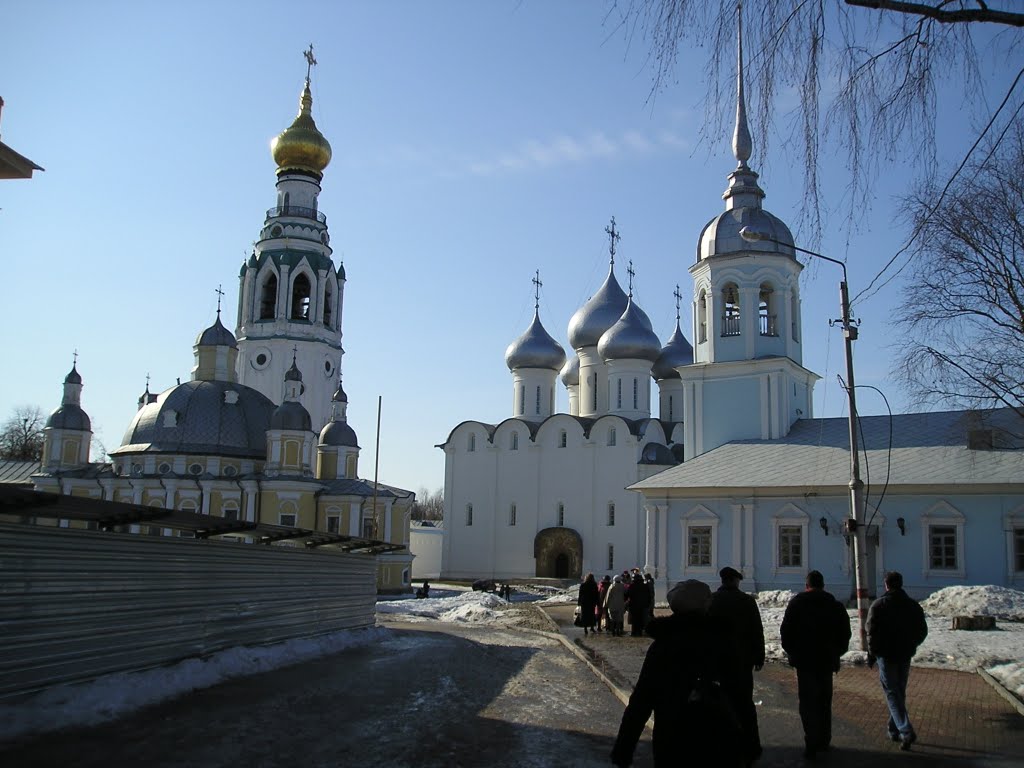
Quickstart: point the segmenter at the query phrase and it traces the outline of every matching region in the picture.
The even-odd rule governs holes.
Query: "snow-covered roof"
[[[888,472],[890,486],[1007,485],[1024,493],[1024,420],[1011,409],[977,411],[952,411],[894,415],[891,427],[892,453],[889,457],[890,421],[888,416],[861,417],[858,438],[862,450],[861,475],[869,468],[872,483],[883,482]],[[844,418],[798,420],[784,439],[734,441],[634,484],[629,489],[648,491],[683,489],[847,487],[850,475],[848,420]],[[969,448],[969,436],[992,448]]]

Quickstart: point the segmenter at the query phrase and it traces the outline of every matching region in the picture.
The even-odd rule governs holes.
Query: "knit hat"
[[[711,596],[711,590],[705,583],[697,580],[687,580],[678,583],[668,592],[667,599],[671,610],[675,613],[703,613],[706,609]]]

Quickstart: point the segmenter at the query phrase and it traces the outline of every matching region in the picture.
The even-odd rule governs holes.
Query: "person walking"
[[[631,637],[642,637],[647,623],[650,606],[650,591],[639,571],[635,570],[630,584],[626,593],[627,603],[627,609],[631,626]]]
[[[654,619],[648,626],[648,634],[655,639],[648,649],[637,681],[623,715],[611,756],[613,764],[622,768],[631,765],[638,740],[652,712],[654,716],[652,742],[654,767],[734,768],[740,761],[739,727],[724,698],[715,695],[717,683],[735,663],[726,625],[706,614],[711,589],[701,581],[689,580],[676,584],[667,595],[671,615]]]
[[[605,608],[605,599],[607,591],[611,584],[611,577],[606,573],[598,584],[597,626],[597,631],[600,633],[604,629],[609,629],[607,618],[607,612]]]
[[[831,709],[833,690],[832,675],[840,670],[840,656],[848,649],[851,632],[849,615],[845,607],[824,589],[824,577],[818,570],[811,570],[806,577],[806,590],[793,598],[787,606],[780,629],[781,644],[797,674],[799,709],[805,740],[805,758],[813,760],[819,752],[829,749],[831,741]]]
[[[604,605],[611,634],[616,637],[622,636],[625,605],[625,586],[620,575],[616,575],[605,596]]]
[[[912,658],[927,636],[928,628],[922,607],[903,590],[903,578],[900,572],[890,571],[884,575],[885,594],[874,601],[870,607],[866,623],[869,668],[878,665],[880,683],[887,702],[889,713],[887,728],[890,740],[900,743],[900,749],[906,752],[917,739],[916,733],[910,721],[906,705],[906,690]]]
[[[763,625],[759,609],[755,598],[739,589],[744,574],[731,567],[725,567],[719,573],[722,585],[712,596],[708,612],[710,617],[723,621],[728,625],[737,663],[722,680],[723,691],[728,698],[743,731],[744,757],[748,765],[760,757],[762,753],[756,709],[753,703],[753,671],[761,671],[765,661],[765,647]]]
[[[644,581],[649,593],[649,602],[647,618],[648,623],[654,618],[654,614],[656,593],[656,587],[654,579],[652,575],[647,572],[644,576]]]
[[[581,625],[584,629],[585,636],[593,631],[596,621],[596,611],[598,603],[598,588],[593,573],[588,573],[580,587],[577,604],[580,610]]]

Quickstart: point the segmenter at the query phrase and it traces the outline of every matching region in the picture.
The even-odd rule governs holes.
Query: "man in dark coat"
[[[652,741],[655,768],[690,766],[697,768],[733,768],[739,761],[739,726],[724,700],[713,696],[715,684],[735,662],[728,636],[728,627],[709,617],[705,610],[711,595],[709,587],[701,581],[691,580],[676,584],[667,596],[672,615],[651,620],[647,633],[655,639],[648,650],[638,679],[623,716],[611,757],[613,764],[621,768],[631,764],[636,745],[652,712],[655,717]]]
[[[633,574],[631,582],[626,592],[628,614],[631,627],[631,637],[642,637],[648,620],[651,603],[650,590],[637,569]]]
[[[712,597],[708,613],[711,617],[719,619],[729,626],[737,665],[722,680],[723,691],[728,698],[743,730],[745,749],[744,756],[749,764],[762,754],[756,710],[753,700],[753,670],[761,670],[765,661],[765,648],[763,626],[760,612],[754,597],[739,589],[743,574],[732,567],[725,567],[720,572],[722,585]]]
[[[787,606],[780,630],[782,648],[788,654],[789,662],[797,671],[799,710],[805,737],[805,758],[814,759],[817,753],[831,747],[831,707],[833,691],[832,675],[840,669],[840,657],[847,651],[851,634],[850,619],[846,608],[824,589],[824,580],[820,571],[812,570],[806,577],[806,590],[793,598]]]
[[[909,750],[917,738],[906,709],[906,690],[912,658],[918,646],[925,640],[928,630],[923,610],[903,589],[903,577],[899,572],[889,571],[884,578],[886,592],[870,606],[866,624],[869,654],[868,659],[869,667],[878,664],[880,683],[886,698],[890,715],[887,726],[890,739],[899,742],[902,750]]]

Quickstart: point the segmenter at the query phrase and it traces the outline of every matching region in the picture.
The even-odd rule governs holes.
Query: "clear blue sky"
[[[637,272],[635,294],[664,342],[674,326],[674,285],[684,293],[683,330],[690,340],[690,274],[699,230],[724,207],[720,196],[733,166],[728,137],[698,146],[705,50],[690,50],[679,60],[678,82],[652,99],[646,43],[627,39],[608,3],[578,1],[221,3],[59,2],[6,2],[0,20],[8,32],[0,51],[3,142],[47,169],[31,180],[0,183],[0,307],[5,375],[0,378],[0,419],[21,403],[55,409],[74,349],[78,349],[84,405],[103,444],[118,446],[149,373],[153,392],[189,378],[195,335],[214,320],[217,284],[225,286],[225,323],[233,328],[240,266],[276,197],[269,143],[295,116],[306,65],[300,53],[312,42],[319,62],[313,73],[314,117],[334,149],[321,196],[337,258],[346,266],[343,372],[351,422],[362,445],[361,475],[373,477],[377,396],[383,397],[380,478],[414,490],[443,486],[443,453],[435,447],[465,418],[496,422],[511,414],[512,389],[503,351],[528,325],[533,307],[533,272],[542,273],[541,319],[565,347],[568,319],[599,285],[607,269],[606,223],[613,214],[621,231],[619,280],[630,258]],[[838,269],[824,263],[807,268],[803,285],[804,365],[824,376],[816,391],[816,416],[844,415],[846,401],[834,375],[844,371],[841,336],[826,323],[838,314]],[[901,240],[891,218],[892,201],[911,178],[895,167],[880,182],[870,229],[847,239],[832,225],[819,250],[848,261],[852,292],[864,287]],[[880,386],[899,409],[907,403],[889,379],[891,320],[904,296],[895,284],[858,309],[864,322],[856,351],[858,383]],[[757,135],[752,166],[760,172],[768,209],[794,226],[802,199],[799,164],[776,141],[768,158]],[[863,413],[883,412],[881,400],[860,394]],[[957,162],[963,147],[954,144],[940,162]],[[840,203],[842,180],[825,185]]]

